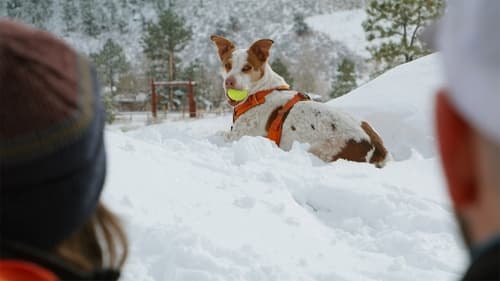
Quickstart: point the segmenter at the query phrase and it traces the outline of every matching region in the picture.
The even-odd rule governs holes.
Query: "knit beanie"
[[[0,20],[0,242],[13,241],[49,251],[84,225],[95,209],[98,202],[105,178],[105,154],[103,140],[104,119],[96,73],[87,60],[50,34],[7,20]]]

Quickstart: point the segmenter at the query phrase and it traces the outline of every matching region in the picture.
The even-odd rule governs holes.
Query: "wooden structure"
[[[158,95],[156,91],[156,87],[161,86],[170,87],[168,88],[177,87],[186,87],[187,89],[188,106],[189,110],[189,116],[194,119],[197,115],[196,108],[196,102],[194,98],[194,88],[197,83],[190,81],[177,81],[163,82],[151,80],[151,108],[153,117],[156,119],[157,115]]]

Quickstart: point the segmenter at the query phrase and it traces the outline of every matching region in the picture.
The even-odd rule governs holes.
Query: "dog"
[[[306,95],[290,90],[289,86],[283,78],[272,70],[268,62],[271,48],[274,42],[269,39],[262,39],[255,42],[247,49],[237,49],[233,43],[224,37],[212,35],[211,39],[216,46],[222,66],[223,86],[228,102],[234,109],[232,130],[225,135],[225,141],[232,141],[237,140],[243,136],[262,136],[270,138],[281,148],[285,150],[290,150],[294,141],[310,144],[309,151],[324,161],[331,162],[341,159],[359,162],[368,162],[380,167],[384,166],[389,157],[389,153],[385,147],[381,138],[367,122],[361,121],[346,113],[332,108],[322,103],[311,101]],[[231,89],[248,91],[248,95],[246,99],[239,101],[233,100],[227,92]]]

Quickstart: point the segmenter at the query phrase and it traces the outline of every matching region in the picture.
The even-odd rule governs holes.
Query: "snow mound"
[[[436,152],[433,122],[434,120],[433,105],[435,94],[444,81],[440,69],[440,55],[434,54],[410,63],[399,66],[389,71],[372,81],[346,95],[328,102],[331,106],[341,108],[366,120],[381,134],[386,145],[393,155],[395,159],[400,160],[410,158],[413,149],[426,158],[433,157]]]
[[[231,116],[191,121],[170,122],[125,133],[108,130],[106,139],[109,156],[109,173],[104,195],[105,201],[124,218],[130,234],[131,252],[123,280],[362,280],[456,280],[465,261],[464,251],[461,247],[436,157],[431,150],[425,151],[425,137],[418,134],[428,131],[432,135],[423,112],[431,112],[429,98],[415,97],[414,93],[426,93],[434,80],[435,59],[431,57],[397,69],[341,99],[332,101],[331,105],[354,111],[374,124],[403,161],[392,161],[382,170],[367,164],[343,161],[324,163],[307,152],[308,145],[295,143],[290,152],[282,151],[266,138],[245,137],[233,143],[225,143],[219,131],[230,129]],[[405,140],[410,150],[408,157],[400,156],[396,139]],[[413,136],[406,136],[407,131],[395,128],[404,125],[421,130]],[[413,76],[421,83],[409,83]]]

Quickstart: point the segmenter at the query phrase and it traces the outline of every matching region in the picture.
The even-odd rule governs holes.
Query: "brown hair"
[[[122,267],[125,262],[128,252],[128,244],[127,239],[119,218],[109,210],[101,203],[99,203],[94,213],[80,230],[75,233],[56,247],[55,253],[77,268],[86,271],[90,271],[98,269],[109,268],[117,269]]]

